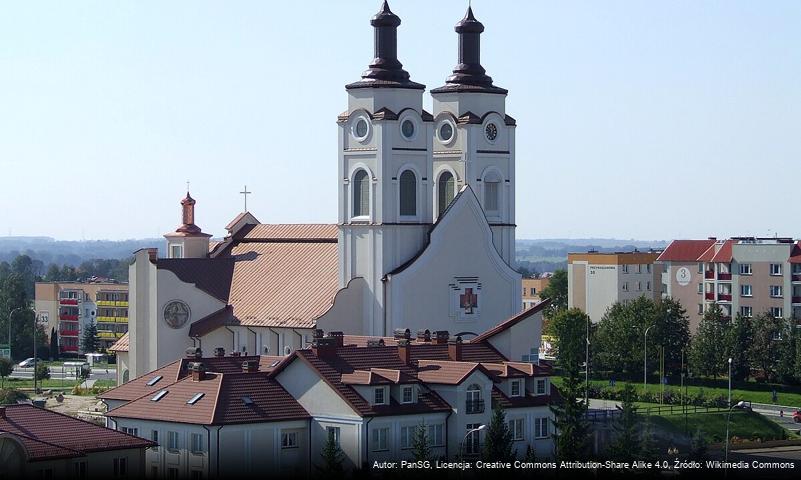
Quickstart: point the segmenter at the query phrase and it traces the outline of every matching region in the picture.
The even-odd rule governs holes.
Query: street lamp
[[[8,317],[8,343],[9,361],[11,361],[11,326],[14,313],[18,311],[23,309],[23,307],[17,307],[13,309],[12,309]]]
[[[460,457],[463,457],[464,450],[464,446],[467,440],[468,436],[475,432],[478,432],[485,429],[487,425],[483,424],[482,424],[477,427],[469,430],[468,430],[460,444]]]
[[[729,428],[730,416],[733,408],[741,408],[745,406],[746,402],[745,401],[741,401],[736,404],[730,406],[727,414],[726,429],[725,457],[724,462],[728,463],[729,440],[730,442],[729,435]]]
[[[589,405],[588,399],[589,381],[589,353],[590,341],[589,337],[590,333],[590,318],[591,317],[587,316],[587,327],[586,340],[585,363],[585,405]]]
[[[728,358],[728,404],[731,405],[731,391],[732,369],[732,357]]]
[[[647,327],[644,334],[644,394],[647,394],[647,337],[648,331],[654,326],[652,325]]]

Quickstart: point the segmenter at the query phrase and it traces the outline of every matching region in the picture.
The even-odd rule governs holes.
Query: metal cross
[[[248,211],[247,206],[247,195],[253,193],[247,190],[247,186],[245,184],[244,190],[240,192],[238,192],[244,196],[244,211],[246,212]]]
[[[190,190],[190,182],[188,179],[186,182],[186,188],[188,194]]]

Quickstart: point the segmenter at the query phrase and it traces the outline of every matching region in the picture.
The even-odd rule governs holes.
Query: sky
[[[337,153],[337,116],[348,105],[344,85],[357,79],[373,57],[371,19],[381,3],[377,0],[267,2],[263,1],[88,1],[5,2],[0,17],[0,235],[39,235],[65,239],[122,239],[160,236],[180,224],[180,206],[188,180],[196,205],[196,221],[205,231],[222,237],[226,223],[243,209],[241,190],[247,184],[249,209],[264,223],[336,223]],[[796,206],[801,192],[798,170],[801,153],[801,1],[544,1],[472,0],[475,16],[484,23],[482,63],[498,85],[508,89],[507,112],[516,118],[516,238],[632,238],[648,240],[736,235],[801,236]],[[390,0],[391,9],[401,17],[398,53],[411,78],[432,88],[441,86],[457,62],[455,24],[465,13],[467,1]],[[423,105],[431,110],[428,92]]]

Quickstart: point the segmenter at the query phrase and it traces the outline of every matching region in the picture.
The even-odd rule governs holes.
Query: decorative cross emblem
[[[247,186],[245,184],[244,189],[244,190],[240,192],[239,193],[243,195],[244,199],[244,211],[246,212],[248,211],[247,206],[247,195],[253,193],[247,190]]]
[[[465,288],[464,294],[460,295],[460,307],[464,310],[465,314],[473,314],[473,309],[478,307],[478,301],[477,294],[473,293],[473,288]]]

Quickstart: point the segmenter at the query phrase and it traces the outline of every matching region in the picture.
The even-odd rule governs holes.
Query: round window
[[[415,124],[410,120],[408,119],[403,121],[401,125],[401,129],[402,133],[405,138],[410,139],[414,135],[415,129]]]
[[[367,136],[368,130],[368,126],[367,121],[363,119],[359,119],[355,126],[354,132],[356,137],[362,139]]]
[[[451,124],[446,122],[440,126],[439,131],[439,138],[441,142],[446,143],[450,141],[453,137],[453,128]]]
[[[497,138],[498,132],[497,126],[493,123],[489,123],[485,128],[485,132],[486,136],[489,141],[493,141]]]

